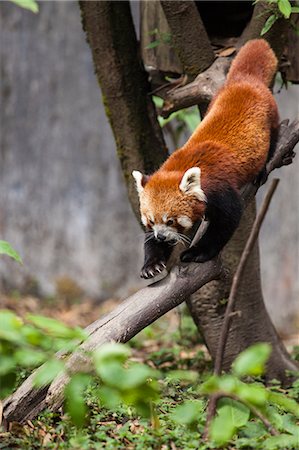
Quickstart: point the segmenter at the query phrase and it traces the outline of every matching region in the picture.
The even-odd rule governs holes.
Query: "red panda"
[[[154,174],[147,176],[137,171],[133,171],[140,202],[141,221],[148,231],[145,238],[145,261],[140,275],[145,278],[151,278],[163,270],[175,244],[180,241],[190,243],[185,234],[205,217],[210,221],[207,230],[197,245],[189,248],[181,254],[181,261],[186,262],[205,262],[216,256],[230,239],[238,225],[242,214],[242,204],[239,191],[246,183],[254,181],[262,173],[269,154],[271,143],[275,137],[278,127],[278,110],[273,96],[268,88],[275,74],[277,67],[277,58],[265,39],[251,40],[242,47],[232,64],[225,83],[213,99],[205,117],[183,147],[175,151]]]

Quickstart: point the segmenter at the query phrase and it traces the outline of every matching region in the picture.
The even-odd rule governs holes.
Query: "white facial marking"
[[[192,220],[187,216],[185,215],[183,215],[178,217],[177,222],[183,227],[187,229],[188,229],[192,228],[193,224]]]
[[[207,200],[206,196],[203,191],[201,187],[201,169],[198,167],[192,167],[185,172],[182,178],[181,182],[179,186],[180,190],[187,195],[193,195],[197,197],[200,201],[206,202]]]
[[[162,218],[163,222],[165,222],[166,224],[167,220],[167,216],[165,213]]]
[[[143,174],[141,172],[137,171],[133,171],[132,174],[133,178],[134,177],[136,185],[136,188],[139,195],[143,192],[144,188],[143,189],[142,182]]]
[[[148,216],[150,221],[154,223],[155,222],[154,215],[151,213],[149,213]]]
[[[152,228],[154,232],[155,237],[157,238],[159,232],[160,233],[164,235],[166,239],[165,238],[166,243],[168,241],[175,240],[175,242],[178,238],[178,236],[176,231],[174,228],[167,226],[163,224],[155,224]]]
[[[141,217],[141,221],[144,226],[148,225],[147,224],[147,219],[145,215],[142,215]]]

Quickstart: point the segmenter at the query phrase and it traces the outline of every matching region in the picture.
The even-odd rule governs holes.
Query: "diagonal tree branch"
[[[80,370],[91,370],[91,364],[84,351],[92,351],[104,343],[113,341],[126,342],[147,326],[167,312],[184,301],[193,293],[210,281],[219,277],[221,273],[221,265],[220,256],[213,260],[203,264],[181,264],[174,267],[166,278],[143,289],[124,301],[112,312],[106,316],[96,321],[86,329],[89,335],[88,340],[79,347],[69,358],[67,364],[68,372],[73,373]],[[49,386],[39,389],[35,389],[32,382],[36,371],[4,402],[3,409],[4,418],[8,421],[13,421],[23,422],[34,417],[46,407],[56,411],[63,403],[64,388],[70,378],[66,375],[62,374]],[[289,127],[284,121],[273,159],[274,164],[269,163],[266,170],[268,176],[273,168],[284,165],[285,155],[291,155],[296,144],[299,140],[299,122],[292,123]],[[257,186],[251,184],[246,190],[246,194],[243,198],[246,206],[257,190]],[[293,370],[297,370],[294,362]]]

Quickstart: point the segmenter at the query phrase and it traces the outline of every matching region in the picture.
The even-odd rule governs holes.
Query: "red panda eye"
[[[174,221],[173,219],[169,219],[168,221],[167,219],[166,225],[169,226],[173,225]]]

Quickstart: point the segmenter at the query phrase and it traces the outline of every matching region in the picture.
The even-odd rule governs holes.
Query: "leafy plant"
[[[59,321],[45,317],[32,315],[27,315],[24,321],[13,312],[8,310],[0,310],[0,355],[1,359],[0,372],[1,381],[0,386],[0,398],[3,398],[11,392],[15,385],[18,373],[20,369],[27,368],[31,369],[44,363],[37,373],[35,383],[39,386],[49,384],[64,367],[64,362],[53,357],[55,352],[62,349],[70,351],[74,349],[78,344],[86,338],[85,332],[78,327],[74,328],[67,327]]]
[[[0,241],[0,254],[4,254],[10,256],[10,257],[18,262],[22,263],[21,257],[20,256],[12,247],[8,242],[1,240]]]
[[[299,5],[293,6],[289,0],[268,0],[268,3],[276,4],[277,5],[277,9],[273,14],[269,16],[265,23],[261,33],[262,36],[268,32],[279,18],[290,19],[291,14],[294,13],[298,13],[299,11]],[[291,21],[291,23],[297,32],[298,31],[296,27]]]
[[[177,147],[179,143],[180,138],[183,133],[192,134],[198,125],[200,121],[199,109],[196,106],[188,108],[179,110],[173,113],[167,118],[165,119],[158,114],[158,120],[161,128],[166,128],[170,135],[173,141],[175,147]],[[163,100],[159,97],[153,95],[153,100],[158,110],[163,107]]]
[[[153,30],[152,30],[148,33],[149,35],[154,37],[154,40],[149,43],[145,48],[148,49],[152,49],[157,47],[162,44],[171,45],[172,43],[171,38],[171,34],[169,33],[164,33],[160,32],[157,28]]]
[[[29,10],[34,13],[38,13],[39,9],[38,3],[34,0],[10,0],[10,1],[23,8]]]

